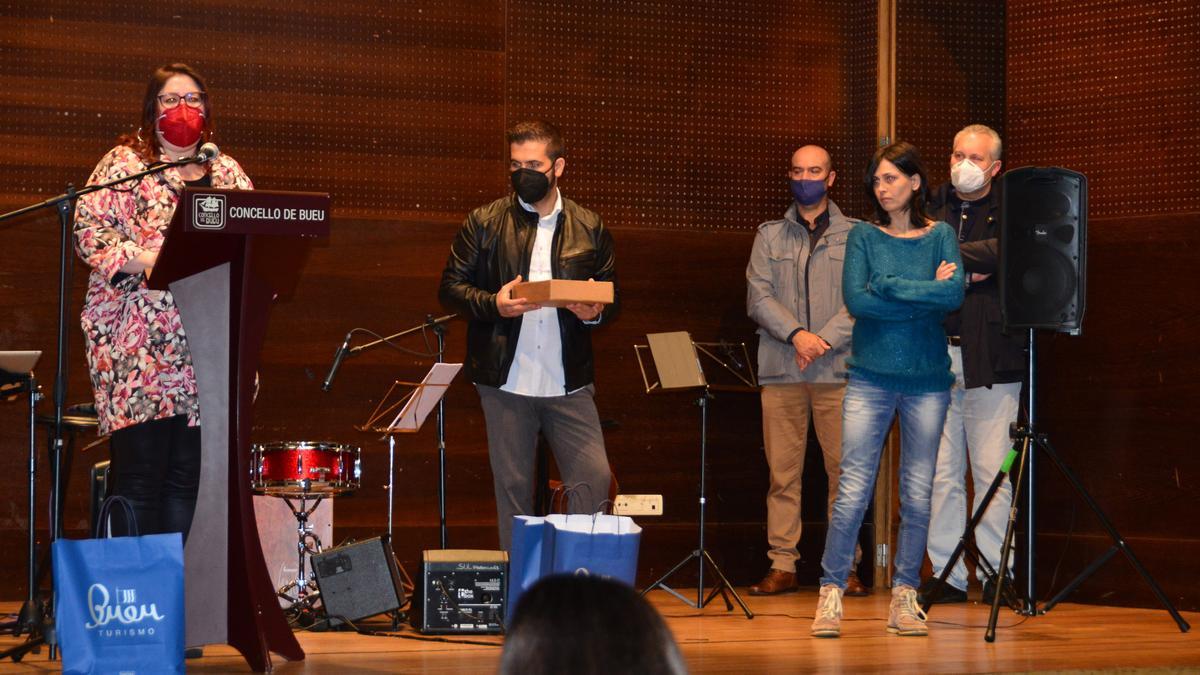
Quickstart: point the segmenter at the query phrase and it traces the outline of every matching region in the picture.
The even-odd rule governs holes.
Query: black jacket
[[[1000,182],[994,182],[987,198],[985,221],[976,224],[960,247],[966,273],[992,274],[986,281],[968,284],[962,305],[956,316],[961,340],[965,386],[969,388],[1022,381],[1026,366],[1025,347],[1026,337],[1025,333],[1004,334],[1000,309],[1000,291],[996,274],[999,262]],[[935,219],[945,221],[957,230],[959,226],[961,201],[950,184],[946,184],[931,192],[928,214]],[[955,323],[954,318],[948,318],[947,323]]]
[[[519,274],[528,280],[532,249],[537,229],[538,214],[522,209],[515,196],[511,195],[474,210],[468,215],[454,242],[441,279],[439,298],[443,306],[469,319],[467,338],[467,373],[472,382],[497,388],[505,383],[515,354],[523,317],[504,318],[499,315],[495,299],[500,288]],[[553,278],[583,280],[609,281],[614,283],[614,303],[605,307],[597,324],[585,324],[567,309],[558,309],[566,393],[591,384],[595,378],[590,330],[614,320],[619,305],[612,237],[597,214],[565,198],[551,245]]]

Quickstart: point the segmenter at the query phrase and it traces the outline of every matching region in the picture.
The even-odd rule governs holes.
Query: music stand
[[[701,363],[701,355],[707,356],[726,371],[735,375],[742,384],[722,387],[727,390],[756,390],[756,381],[753,373],[747,366],[745,375],[721,359],[711,348],[729,348],[728,343],[695,343],[687,331],[647,334],[648,345],[633,345],[647,394],[679,390],[701,390],[696,403],[701,409],[700,432],[700,469],[698,493],[699,516],[698,546],[665,574],[642,591],[642,596],[659,587],[693,608],[702,609],[718,595],[722,596],[728,612],[734,610],[729,595],[733,597],[748,619],[753,619],[754,615],[725,576],[705,547],[707,421],[708,401],[715,386],[709,383]],[[694,602],[668,585],[666,581],[694,560],[698,562],[698,582],[696,598]],[[718,580],[708,597],[704,596],[704,571],[706,562]],[[658,379],[652,383],[643,360],[643,352],[649,350]],[[749,364],[747,357],[739,365]],[[742,354],[746,353],[744,344],[741,344]]]
[[[27,565],[28,581],[27,598],[14,625],[12,634],[19,637],[23,631],[30,637],[26,642],[0,654],[0,658],[12,658],[18,661],[28,647],[34,648],[41,643],[45,631],[43,609],[38,584],[36,529],[36,475],[37,461],[36,438],[36,403],[42,398],[33,370],[42,353],[41,351],[0,351],[0,394],[6,395],[19,393],[23,390],[28,392],[29,453],[28,458],[28,553]],[[53,531],[49,534],[52,539],[56,535]],[[57,501],[52,499],[52,509]]]
[[[420,383],[395,380],[364,424],[357,427],[360,431],[370,431],[385,434],[388,440],[389,462],[387,490],[388,496],[388,512],[387,517],[389,538],[394,541],[393,530],[395,443],[396,433],[417,433],[428,415],[442,399],[447,388],[461,369],[463,364],[435,363]],[[380,421],[389,417],[398,407],[399,411],[386,425],[380,426]],[[403,391],[407,388],[407,392],[394,399],[397,390]]]

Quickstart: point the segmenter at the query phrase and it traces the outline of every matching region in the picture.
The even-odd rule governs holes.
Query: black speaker
[[[344,620],[353,621],[398,609],[404,604],[404,593],[397,564],[387,535],[349,544],[313,555],[311,560],[321,599],[331,625],[340,625]]]
[[[1025,167],[1007,172],[1002,179],[999,283],[1001,295],[1001,310],[1005,329],[1045,329],[1076,333],[1080,331],[1084,312],[1086,271],[1087,182],[1085,175],[1062,168]]]

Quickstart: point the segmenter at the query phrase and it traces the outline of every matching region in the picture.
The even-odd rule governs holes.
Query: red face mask
[[[164,111],[158,120],[158,128],[165,140],[178,147],[185,148],[192,146],[199,141],[204,127],[205,118],[203,108],[192,108],[182,102],[175,107]]]

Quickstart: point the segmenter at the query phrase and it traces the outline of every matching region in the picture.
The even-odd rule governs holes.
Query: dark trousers
[[[532,514],[534,489],[533,480],[538,431],[546,437],[565,484],[580,487],[571,494],[568,500],[572,512],[593,514],[608,497],[611,475],[594,400],[594,386],[590,385],[568,395],[552,397],[533,397],[514,394],[492,387],[476,385],[484,412],[497,506],[500,545],[503,550],[511,549],[512,516]]]
[[[186,414],[130,426],[113,432],[110,439],[112,487],[111,494],[125,497],[133,507],[139,534],[181,532],[185,541],[191,524],[197,496],[201,462],[201,436],[199,427],[188,427]],[[113,509],[112,528],[115,535],[129,534],[123,509]]]

